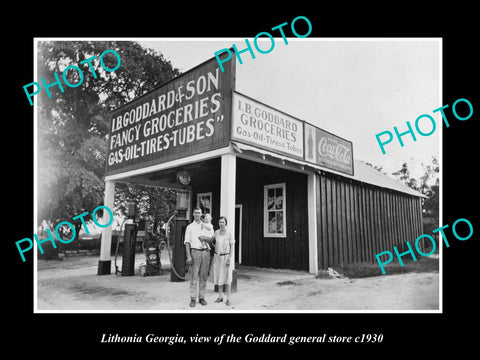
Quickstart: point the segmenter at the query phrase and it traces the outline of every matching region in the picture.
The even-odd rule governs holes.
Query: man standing
[[[200,305],[208,305],[204,298],[207,279],[210,262],[210,249],[208,244],[199,239],[200,236],[204,235],[201,218],[202,214],[202,210],[196,206],[193,211],[193,215],[194,221],[187,226],[185,232],[185,238],[184,242],[186,250],[187,263],[190,267],[190,307],[194,307],[196,304],[197,290],[197,283],[198,285],[198,297]]]

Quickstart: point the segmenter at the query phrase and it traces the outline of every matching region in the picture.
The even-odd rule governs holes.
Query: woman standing
[[[219,296],[215,302],[218,303],[223,301],[223,286],[225,285],[227,296],[226,305],[231,306],[230,296],[232,277],[232,264],[233,258],[231,258],[234,248],[235,241],[230,231],[228,231],[226,227],[227,223],[227,219],[222,215],[219,219],[219,230],[216,231],[214,235],[215,241],[215,249],[213,270],[214,274],[214,284],[218,286]]]

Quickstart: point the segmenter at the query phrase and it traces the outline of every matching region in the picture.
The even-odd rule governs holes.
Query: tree
[[[394,176],[399,180],[404,183],[409,187],[415,190],[419,190],[418,187],[418,183],[416,179],[412,177],[411,176],[408,167],[407,163],[403,163],[401,169],[391,174]]]
[[[38,43],[38,76],[45,79],[46,85],[55,83],[55,72],[62,83],[63,93],[57,84],[49,88],[50,98],[44,88],[37,96],[38,106],[38,132],[37,164],[38,180],[37,184],[38,216],[37,220],[40,225],[45,221],[54,226],[63,221],[71,221],[72,217],[88,211],[90,215],[85,217],[86,222],[91,218],[91,211],[103,202],[104,183],[102,178],[104,174],[106,153],[106,143],[109,126],[109,112],[158,85],[165,82],[178,75],[178,71],[161,55],[152,50],[143,48],[137,43],[129,41],[48,41]],[[76,88],[68,87],[63,80],[62,73],[69,65],[77,65],[83,70],[83,82]],[[109,49],[115,50],[120,56],[121,66],[113,72],[108,72],[103,69],[99,61],[100,54]],[[113,53],[106,53],[103,58],[106,67],[112,69],[117,65],[117,60]],[[70,70],[65,75],[69,84],[76,84],[81,80],[77,71]],[[89,70],[88,64],[79,63],[94,56],[97,57],[91,61],[93,71]],[[78,220],[74,222],[78,234],[82,223]]]
[[[401,169],[391,174],[396,177],[401,181],[411,188],[420,192],[427,197],[422,202],[423,214],[423,218],[429,218],[431,219],[424,229],[425,233],[430,233],[433,229],[438,228],[439,218],[439,166],[437,158],[432,155],[431,162],[428,164],[421,163],[424,170],[423,175],[418,180],[410,176],[410,172],[406,163],[403,164]]]
[[[369,166],[382,173],[383,174],[387,174],[383,171],[383,167],[381,166],[374,165],[368,162],[365,162],[365,164]]]
[[[438,161],[433,155],[430,164],[422,164],[425,172],[420,178],[419,191],[426,195],[426,194],[432,186],[439,186],[439,166]]]
[[[127,184],[120,183],[116,185],[115,201],[114,199],[115,207],[124,213],[125,209],[124,204],[128,198],[133,198],[137,203],[139,215],[145,218],[150,217],[153,222],[155,228],[161,221],[165,221],[174,213],[176,201],[176,191],[172,189],[138,185],[139,190],[137,195],[133,196],[129,193]]]
[[[424,218],[430,217],[432,221],[429,224],[425,225],[424,232],[430,233],[439,226],[439,167],[438,160],[432,156],[431,163],[426,165],[422,164],[424,166],[425,172],[420,179],[420,190],[427,198],[423,202],[423,214]]]

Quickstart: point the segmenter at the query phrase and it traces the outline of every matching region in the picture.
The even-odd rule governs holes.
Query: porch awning
[[[257,160],[262,160],[268,163],[276,164],[285,166],[293,170],[311,172],[317,171],[313,165],[303,161],[288,157],[266,150],[234,141],[231,141],[232,148],[235,153],[243,155],[244,157],[251,158]]]
[[[248,158],[255,160],[261,160],[267,163],[275,164],[284,166],[293,170],[305,172],[329,173],[333,174],[357,181],[368,184],[401,192],[407,194],[419,197],[427,197],[416,190],[410,188],[401,182],[387,175],[382,173],[358,159],[354,159],[354,176],[345,174],[329,169],[303,161],[291,158],[266,150],[234,141],[230,141],[234,152]]]

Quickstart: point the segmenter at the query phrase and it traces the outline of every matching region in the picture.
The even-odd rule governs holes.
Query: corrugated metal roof
[[[346,174],[341,174],[342,176],[377,186],[394,190],[416,196],[423,197],[427,197],[419,192],[407,186],[403,183],[387,175],[382,173],[358,159],[354,159],[354,176],[344,175]]]
[[[361,182],[376,186],[393,190],[415,196],[427,198],[426,196],[415,190],[410,188],[403,183],[387,175],[382,173],[358,159],[354,159],[354,175],[352,176],[319,166],[303,161],[290,158],[273,152],[248,145],[238,142],[231,141],[234,151],[241,152],[244,150],[250,151],[280,159],[286,162],[294,163],[302,165],[307,169],[332,173]]]

